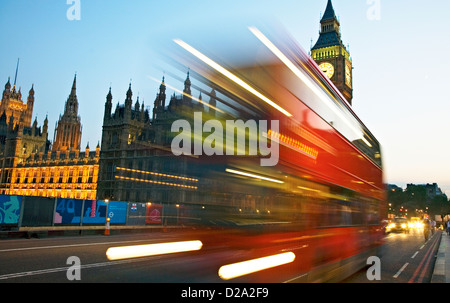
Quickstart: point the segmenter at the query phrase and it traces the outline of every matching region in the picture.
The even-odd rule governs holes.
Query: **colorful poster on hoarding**
[[[153,204],[147,206],[146,219],[146,223],[149,224],[161,224],[162,222],[162,217],[163,205]]]
[[[0,224],[18,224],[20,216],[20,212],[22,204],[22,196],[12,196],[2,195],[0,198]]]
[[[83,200],[72,199],[58,198],[55,212],[54,221],[55,224],[80,224],[81,220],[81,216],[82,210]]]
[[[132,203],[131,206],[130,210],[133,212],[136,212],[137,210],[137,203]]]
[[[127,210],[127,203],[123,202],[119,202],[111,201],[108,204],[108,216],[111,220],[110,219],[110,223],[122,224],[126,224]]]
[[[146,203],[127,203],[128,205],[127,204],[128,211],[126,224],[129,225],[133,226],[138,225],[146,225]]]
[[[95,224],[100,223],[104,224],[106,221],[106,212],[107,206],[106,202],[97,200],[85,200],[84,203],[83,215],[83,219],[82,223],[85,224]]]

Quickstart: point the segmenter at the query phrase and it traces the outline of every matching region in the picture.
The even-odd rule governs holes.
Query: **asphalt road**
[[[0,282],[16,283],[20,282],[29,283],[56,283],[73,282],[94,283],[117,282],[123,283],[132,282],[184,282],[188,281],[197,282],[195,279],[199,272],[193,273],[191,269],[198,259],[203,259],[201,263],[206,265],[201,252],[189,252],[171,255],[156,256],[119,260],[108,260],[106,254],[107,248],[128,245],[140,245],[158,242],[170,242],[181,240],[174,234],[154,234],[119,235],[105,236],[69,237],[21,240],[8,240],[0,242]],[[76,276],[78,267],[80,275]],[[185,273],[183,267],[187,268]]]
[[[158,233],[102,236],[70,237],[10,240],[0,241],[0,283],[64,283],[68,282],[99,283],[203,283],[225,282],[218,276],[218,269],[223,265],[233,263],[237,260],[252,259],[251,251],[216,247],[194,251],[144,257],[113,260],[108,259],[106,253],[109,248],[160,243],[168,243],[197,240],[197,234],[170,233]],[[253,275],[250,280],[244,277],[238,282],[259,282]],[[272,276],[276,282],[278,277]]]
[[[224,282],[218,275],[217,269],[238,259],[252,259],[247,250],[214,248],[197,251],[120,260],[109,260],[106,255],[107,248],[130,245],[196,240],[194,236],[171,233],[153,233],[148,234],[72,237],[57,237],[53,238],[6,240],[0,241],[0,283],[115,283],[135,283],[164,282],[173,283]],[[377,281],[368,281],[365,269],[345,280],[344,283],[397,283],[418,282],[426,283],[430,281],[440,237],[436,234],[425,243],[422,232],[412,232],[408,234],[391,234],[386,237],[380,257],[381,263],[381,279]],[[277,274],[286,278],[286,272],[281,274],[279,268],[265,271],[264,275],[255,278],[254,274],[249,281],[244,277],[232,282],[279,282]]]
[[[381,280],[368,280],[367,275],[368,268],[361,271],[342,282],[349,283],[429,283],[431,279],[438,247],[439,247],[440,236],[441,232],[438,231],[426,241],[422,232],[423,231],[415,230],[408,233],[392,233],[386,236],[385,243],[382,248],[380,256],[381,272]]]

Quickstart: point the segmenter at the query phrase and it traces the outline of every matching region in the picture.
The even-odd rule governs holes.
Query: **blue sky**
[[[248,26],[263,22],[279,22],[307,51],[318,38],[320,14],[325,11],[326,1],[288,0],[269,1],[253,0],[228,1],[204,0],[181,1],[175,0],[160,1],[138,0],[81,0],[80,20],[68,21],[66,14],[70,7],[65,0],[2,0],[0,4],[0,27],[3,33],[0,51],[0,83],[2,91],[9,75],[13,80],[17,58],[21,60],[17,83],[25,96],[34,82],[36,94],[34,115],[41,126],[48,113],[50,128],[49,139],[53,140],[54,126],[63,110],[76,72],[80,115],[83,126],[82,147],[89,142],[92,147],[100,140],[105,98],[111,84],[114,104],[123,103],[131,78],[134,98],[139,94],[140,101],[151,107],[160,84],[151,80],[148,76],[161,79],[167,67],[161,59],[161,53],[173,45],[172,38],[182,38],[194,45],[214,44],[232,49],[239,46],[233,43],[233,37],[225,36],[229,30],[246,31]],[[446,0],[419,1],[411,0],[333,0],[334,8],[340,20],[343,42],[349,45],[354,67],[354,110],[382,144],[385,164],[385,181],[403,186],[407,183],[437,183],[450,195],[450,141],[447,136],[450,126],[450,98],[448,92],[450,63],[446,58],[446,52],[450,47],[447,29],[447,15],[450,10],[450,2]],[[369,20],[366,13],[376,2],[381,5],[379,20]],[[168,84],[182,89],[182,82],[165,74]],[[185,72],[179,72],[179,77],[184,80]]]

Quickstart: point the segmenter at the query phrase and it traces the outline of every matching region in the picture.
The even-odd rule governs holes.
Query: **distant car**
[[[412,217],[409,222],[408,225],[410,230],[412,230],[417,229],[415,230],[423,229],[423,224],[420,219],[421,218],[416,217]]]
[[[381,229],[385,235],[386,233],[387,235],[387,228],[389,225],[389,221],[387,220],[382,220],[381,225]]]
[[[395,232],[400,232],[409,233],[408,220],[405,218],[398,217],[394,218],[393,222],[386,227],[386,233]]]

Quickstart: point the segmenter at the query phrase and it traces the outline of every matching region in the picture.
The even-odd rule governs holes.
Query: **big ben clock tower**
[[[341,40],[340,25],[335,13],[331,0],[328,0],[327,6],[324,14],[320,22],[321,23],[321,27],[319,39],[311,50],[311,55],[325,74],[335,85],[340,91],[349,103],[352,106],[353,91],[352,66],[352,61],[348,51]]]

